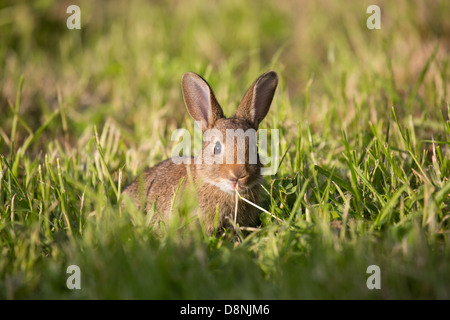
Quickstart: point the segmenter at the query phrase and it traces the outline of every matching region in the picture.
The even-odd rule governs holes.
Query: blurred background
[[[295,112],[295,117],[283,115],[283,109],[276,111],[287,127],[301,121],[308,121],[312,127],[321,130],[322,114],[328,112],[333,104],[333,115],[352,122],[360,105],[361,119],[375,122],[395,105],[399,114],[409,113],[420,118],[423,114],[432,119],[441,119],[447,108],[449,84],[443,81],[448,75],[448,60],[450,48],[450,3],[446,1],[300,1],[197,1],[56,1],[50,0],[20,1],[0,1],[0,83],[1,133],[4,138],[11,128],[10,105],[14,104],[21,75],[25,77],[21,97],[20,112],[31,130],[35,130],[49,114],[64,104],[68,124],[55,128],[52,137],[65,136],[73,144],[82,135],[88,124],[101,125],[108,118],[113,118],[124,131],[124,138],[131,144],[144,145],[146,137],[157,132],[164,136],[180,125],[186,115],[182,101],[179,82],[182,74],[187,71],[199,73],[209,81],[227,114],[231,113],[249,85],[260,74],[269,69],[275,69],[281,76],[280,103],[288,103]],[[366,26],[367,6],[377,4],[381,10],[381,30],[369,30]],[[77,4],[81,10],[81,30],[66,28],[67,6]],[[434,55],[419,86],[415,87],[427,62]],[[18,142],[25,137],[18,132]]]

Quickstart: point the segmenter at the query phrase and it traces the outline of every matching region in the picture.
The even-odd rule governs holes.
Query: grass
[[[448,1],[378,2],[382,13],[381,30],[366,29],[368,2],[351,3],[328,1],[298,2],[287,1],[277,2],[164,2],[96,3],[80,0],[82,30],[67,30],[64,1],[0,2],[0,30],[4,45],[0,47],[0,249],[0,299],[119,299],[138,298],[161,299],[278,299],[324,298],[339,299],[450,299],[450,196],[449,47]],[[280,74],[280,83],[270,112],[260,127],[280,130],[281,165],[276,175],[266,177],[261,225],[238,242],[206,235],[200,224],[187,218],[196,207],[195,196],[185,195],[181,204],[174,207],[174,219],[163,225],[151,225],[151,212],[145,214],[118,206],[120,191],[140,172],[171,155],[171,133],[178,128],[194,129],[181,99],[180,78],[185,71],[195,71],[209,81],[226,114],[231,114],[245,91],[257,76],[271,68]],[[68,290],[66,268],[74,263],[81,269],[81,290]],[[381,290],[369,290],[366,285],[369,265],[381,267]]]

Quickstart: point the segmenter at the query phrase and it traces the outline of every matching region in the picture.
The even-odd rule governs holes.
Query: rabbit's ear
[[[207,82],[197,74],[190,72],[183,74],[181,81],[183,97],[188,111],[194,120],[202,122],[202,130],[204,131],[209,128],[212,128],[215,122],[219,119],[224,117],[223,112],[215,97],[213,92]]]
[[[260,76],[247,91],[238,108],[236,113],[236,117],[247,120],[254,129],[257,130],[260,123],[268,113],[278,82],[278,78],[277,73],[273,71],[269,71]]]

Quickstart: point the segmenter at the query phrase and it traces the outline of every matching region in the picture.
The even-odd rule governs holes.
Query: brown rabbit
[[[231,147],[225,139],[218,139],[217,136],[227,137],[227,131],[241,129],[246,132],[250,129],[256,133],[259,125],[268,112],[278,83],[278,77],[275,72],[271,71],[260,76],[247,91],[240,104],[235,115],[230,118],[226,118],[209,85],[203,78],[196,74],[188,72],[183,75],[181,83],[184,101],[189,113],[195,121],[201,122],[202,130],[204,137],[207,132],[215,132],[209,140],[203,142],[202,149],[203,160],[199,158],[185,158],[185,163],[176,164],[172,159],[168,159],[147,170],[144,174],[132,182],[123,192],[131,197],[138,208],[142,209],[149,208],[156,200],[156,207],[164,219],[169,217],[174,194],[182,180],[181,189],[191,178],[194,183],[197,193],[200,210],[208,234],[213,233],[217,206],[219,211],[217,225],[217,229],[227,228],[231,226],[230,220],[236,219],[236,223],[242,226],[254,226],[258,223],[259,212],[257,208],[239,199],[237,206],[237,214],[235,218],[235,188],[246,199],[256,204],[260,203],[260,185],[262,181],[260,171],[262,165],[257,154],[256,141],[246,137],[234,143],[234,137]],[[241,161],[236,157],[239,148],[245,148],[245,161]],[[256,161],[249,161],[251,152],[256,155]],[[207,163],[206,156],[209,156],[216,161]]]

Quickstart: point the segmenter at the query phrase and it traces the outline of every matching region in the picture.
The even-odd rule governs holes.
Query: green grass
[[[449,1],[378,2],[382,13],[381,30],[366,29],[366,9],[370,2],[318,1],[311,2],[281,1],[234,1],[104,2],[80,1],[82,30],[67,30],[65,1],[0,1],[0,150],[0,298],[115,299],[138,298],[173,299],[298,299],[303,298],[450,299],[450,201],[449,42]],[[150,215],[119,207],[121,189],[143,170],[170,156],[172,131],[179,128],[194,129],[184,106],[180,86],[181,75],[189,70],[200,74],[210,83],[226,114],[230,115],[251,83],[262,73],[270,69],[277,71],[281,79],[272,106],[261,128],[280,129],[281,164],[277,175],[266,177],[263,207],[272,214],[261,212],[261,225],[237,243],[226,238],[209,237],[195,220],[185,219],[196,207],[195,197],[185,195],[171,222],[157,226],[150,224]],[[66,268],[74,263],[81,268],[81,290],[68,290]],[[374,264],[381,268],[381,290],[368,290],[366,268]]]

